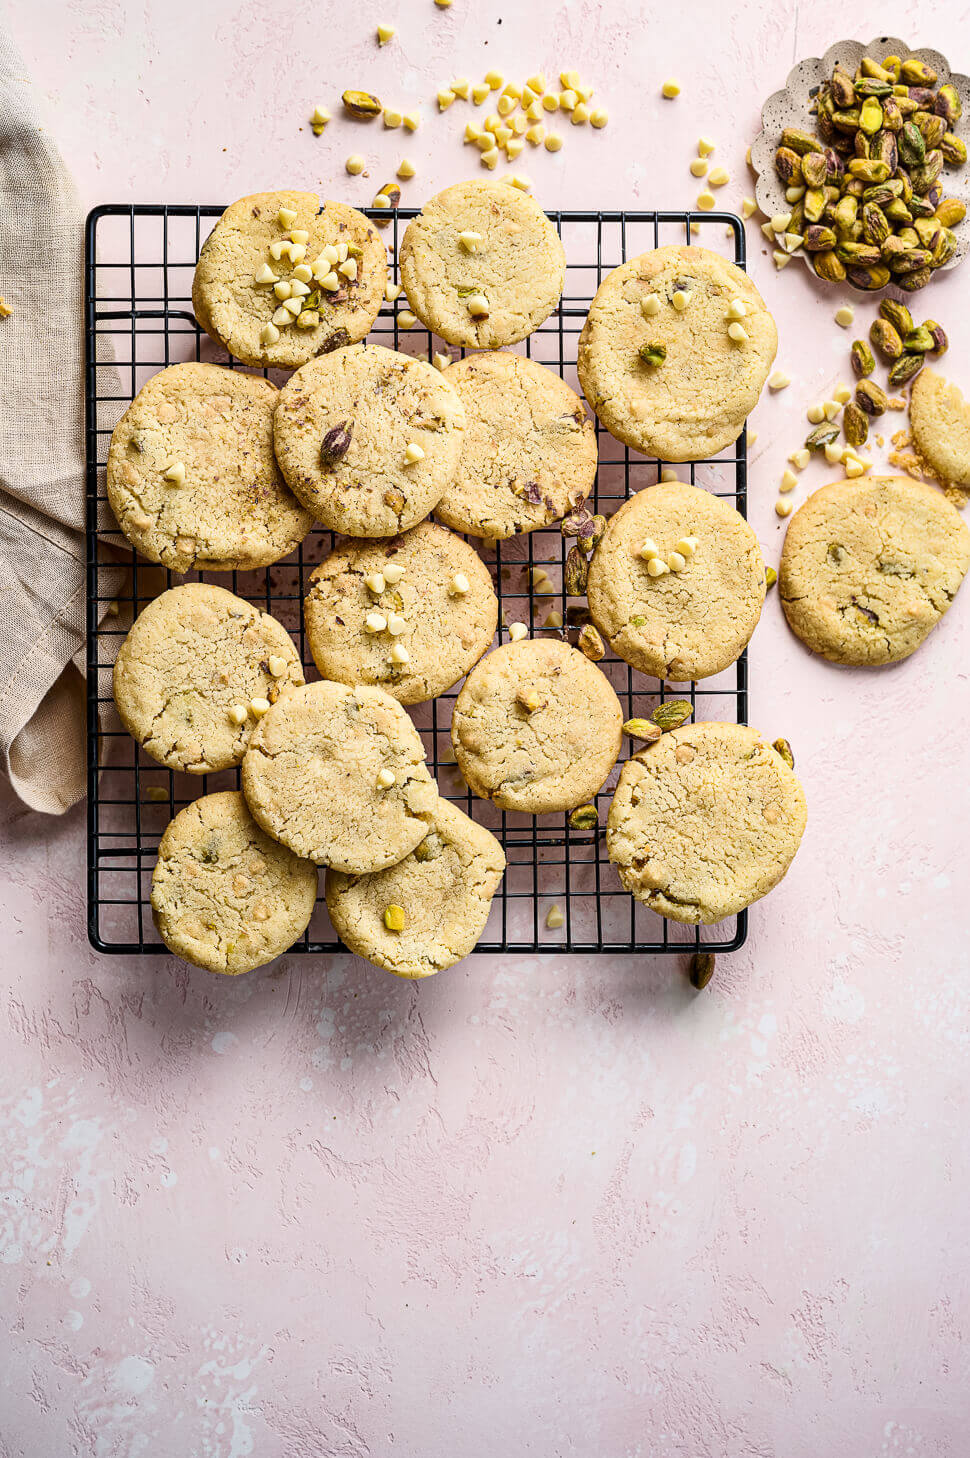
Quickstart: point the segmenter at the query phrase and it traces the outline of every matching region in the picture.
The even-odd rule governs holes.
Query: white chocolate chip
[[[396,643],[391,647],[389,656],[392,662],[399,665],[407,664],[410,660],[410,655],[408,649],[402,644]]]
[[[604,108],[596,108],[590,112],[589,120],[592,127],[596,129],[603,129],[607,124],[609,119],[607,110]]]
[[[449,88],[442,88],[437,93],[437,100],[439,112],[443,112],[449,108],[456,98],[454,92]]]
[[[845,465],[846,476],[851,479],[861,476],[864,472],[865,468],[861,462],[855,459],[850,458]]]
[[[692,297],[692,291],[679,289],[674,292],[672,299],[673,308],[679,312],[684,312],[687,308]]]
[[[340,286],[340,280],[336,272],[333,271],[328,274],[319,280],[320,287],[328,292],[335,292],[339,290]]]
[[[671,572],[682,572],[688,563],[684,555],[677,551],[673,551],[668,555],[667,564]]]
[[[397,315],[395,319],[400,329],[409,330],[418,322],[415,314],[409,310],[402,310]]]
[[[264,263],[260,267],[254,276],[255,283],[263,285],[277,283],[278,277],[269,265]]]
[[[291,293],[291,286],[289,280],[280,280],[275,284],[273,292],[277,298],[282,301],[288,299]]]
[[[402,615],[391,611],[387,616],[387,628],[389,633],[393,636],[398,636],[405,631],[406,625],[406,620]]]
[[[310,289],[306,283],[294,277],[290,285],[290,296],[295,299],[305,298],[310,292]]]
[[[451,580],[450,587],[450,591],[455,595],[466,595],[470,590],[470,583],[468,577],[462,573],[456,573]]]
[[[414,442],[409,442],[405,449],[404,457],[406,464],[415,464],[425,458],[425,453],[421,446]]]
[[[305,244],[290,243],[286,249],[292,264],[300,264],[305,258],[307,249]]]
[[[742,197],[741,212],[742,218],[746,220],[750,218],[757,210],[757,204],[755,199],[749,196]]]
[[[664,82],[661,89],[662,95],[665,99],[674,99],[680,94],[681,88],[678,82],[675,79],[671,78]]]
[[[838,415],[842,407],[837,400],[832,399],[824,402],[823,407],[823,413],[826,420],[833,421]]]
[[[383,573],[386,583],[393,586],[398,584],[404,575],[404,568],[398,563],[390,562],[385,565]]]
[[[653,539],[647,539],[643,542],[638,554],[643,560],[648,561],[659,557],[659,549],[656,543]]]
[[[732,341],[742,345],[749,342],[750,337],[740,322],[735,321],[729,324],[727,332]]]
[[[708,178],[709,184],[714,187],[720,187],[726,184],[730,180],[730,176],[726,168],[722,167],[716,167],[711,170]]]
[[[416,112],[412,112],[403,114],[403,122],[405,129],[412,132],[416,130],[420,124],[420,113]]]
[[[732,320],[740,320],[747,317],[747,307],[743,300],[739,298],[734,298],[729,303],[727,313],[727,317]]]
[[[180,486],[185,483],[186,475],[186,470],[184,464],[180,461],[173,461],[166,468],[163,473],[163,479],[173,484]]]
[[[400,295],[402,291],[401,284],[388,282],[385,287],[385,298],[387,302],[393,303]]]
[[[836,310],[834,317],[836,323],[844,328],[850,327],[854,320],[854,309],[848,305],[844,305]]]
[[[303,306],[300,298],[289,298],[282,305],[283,310],[289,313],[292,318],[295,318],[302,312]]]
[[[797,477],[790,469],[786,468],[782,475],[779,485],[779,490],[783,493],[787,493],[793,491],[797,485]]]
[[[354,176],[362,174],[366,165],[365,160],[360,154],[352,154],[345,160],[345,169],[348,174]]]
[[[412,178],[416,175],[416,168],[413,162],[404,157],[400,162],[396,171],[396,175],[403,180],[408,180]]]
[[[395,33],[395,27],[385,24],[378,24],[376,33],[379,46],[383,46],[389,42],[393,37]]]
[[[562,148],[562,139],[558,134],[550,133],[546,137],[544,143],[545,149],[550,152],[556,152]]]
[[[253,697],[249,703],[249,712],[256,718],[261,718],[269,711],[270,706],[268,699],[261,697]]]
[[[770,390],[777,391],[786,388],[791,382],[790,376],[781,370],[772,373],[767,382]]]
[[[379,572],[373,572],[364,577],[364,585],[374,594],[379,595],[385,590],[385,578],[383,574]]]
[[[293,270],[293,276],[297,281],[308,284],[312,278],[312,268],[307,263],[299,263]]]
[[[791,514],[793,507],[791,500],[785,497],[780,497],[775,504],[775,512],[779,517],[784,518]]]
[[[518,641],[528,636],[528,628],[524,623],[518,622],[512,622],[508,628],[509,639],[513,641]]]
[[[810,406],[806,412],[807,420],[813,424],[820,424],[825,418],[824,407],[819,403]]]
[[[708,157],[715,151],[715,143],[708,138],[701,136],[697,142],[697,152],[700,157]]]
[[[845,382],[839,384],[833,392],[832,398],[843,406],[851,400],[852,396],[852,390]]]
[[[281,207],[278,212],[277,219],[280,226],[284,229],[289,229],[295,222],[298,214],[295,210],[285,207]]]
[[[300,230],[294,229],[290,231],[290,240],[294,243],[300,245],[306,245],[309,241],[309,232],[306,230]]]
[[[692,160],[689,165],[689,169],[692,175],[697,178],[704,177],[707,173],[709,164],[704,158],[698,158]]]
[[[654,316],[659,312],[661,305],[661,300],[657,294],[651,293],[641,300],[641,312],[644,317],[650,317]]]
[[[788,266],[791,260],[791,254],[782,250],[775,250],[771,254],[776,267],[779,271]]]
[[[466,306],[468,311],[472,318],[489,318],[489,303],[487,298],[482,293],[476,293],[469,296],[466,300]]]
[[[338,265],[338,273],[348,280],[352,281],[356,280],[358,270],[356,260],[350,258]]]
[[[449,355],[439,352],[435,352],[432,361],[436,369],[443,371],[449,367],[452,362]]]
[[[279,341],[280,335],[280,330],[271,322],[267,322],[262,328],[260,332],[259,339],[261,345],[272,345]]]
[[[811,456],[811,450],[807,447],[803,447],[792,452],[788,459],[798,470],[804,469],[809,463]]]
[[[281,329],[289,326],[292,321],[292,317],[288,311],[281,305],[274,313],[272,317],[272,322],[274,326]]]
[[[390,789],[396,782],[396,777],[393,771],[387,768],[382,768],[378,773],[376,782],[378,789]]]
[[[716,204],[716,200],[711,192],[705,190],[698,195],[697,202],[698,209],[702,211],[709,211],[713,210]]]
[[[386,617],[382,614],[374,612],[366,615],[364,623],[365,629],[369,634],[377,634],[386,630],[387,626],[387,622]]]
[[[658,556],[649,558],[647,565],[647,571],[650,576],[657,578],[668,573],[670,569],[667,564]]]
[[[833,441],[828,443],[824,447],[824,452],[826,459],[829,464],[838,464],[842,462],[843,456],[843,451],[841,445],[837,442]]]
[[[245,722],[248,716],[248,709],[243,704],[236,704],[231,706],[228,712],[228,716],[231,722],[237,725],[240,725]]]
[[[269,246],[269,250],[270,255],[275,261],[279,261],[282,257],[284,249],[287,245],[278,240],[273,242]]]
[[[697,538],[690,536],[680,538],[676,544],[676,551],[688,561],[692,559],[695,554],[697,548],[698,542]]]
[[[484,241],[483,237],[480,233],[470,230],[465,230],[459,234],[459,244],[469,253],[476,253],[480,244]]]

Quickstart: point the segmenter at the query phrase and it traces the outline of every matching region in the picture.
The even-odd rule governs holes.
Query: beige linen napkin
[[[82,682],[85,604],[84,549],[83,270],[83,218],[74,186],[52,141],[38,122],[22,60],[7,37],[0,33],[0,291],[12,313],[0,319],[0,763],[18,794],[32,809],[61,814],[85,793],[85,726]]]

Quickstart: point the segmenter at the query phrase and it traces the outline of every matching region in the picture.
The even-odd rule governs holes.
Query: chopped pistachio
[[[406,926],[406,913],[400,905],[390,904],[384,909],[383,918],[385,927],[390,931],[401,932]],[[451,4],[451,0],[435,0],[436,4],[443,7]]]

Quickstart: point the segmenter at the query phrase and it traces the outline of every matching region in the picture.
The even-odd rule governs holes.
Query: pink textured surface
[[[47,823],[3,798],[0,1029],[0,1453],[1,1457],[354,1458],[588,1454],[691,1458],[820,1458],[963,1455],[970,1445],[967,950],[956,907],[966,869],[969,600],[962,601],[909,663],[873,674],[841,671],[811,658],[786,632],[774,597],[754,641],[751,722],[792,739],[809,800],[809,831],[788,880],[752,913],[750,939],[700,998],[666,959],[479,958],[416,988],[349,958],[292,960],[233,984],[173,962],[101,959],[84,942],[83,810]],[[454,74],[582,67],[611,110],[606,132],[567,128],[564,151],[519,159],[547,205],[685,205],[699,190],[686,168],[699,132],[711,134],[733,175],[725,206],[750,189],[742,159],[761,98],[848,28],[844,6],[820,0],[807,12],[776,4],[484,3],[393,0],[374,6],[34,0],[0,7],[35,76],[85,200],[220,201],[285,181],[365,201],[404,152],[417,162],[416,199],[471,172],[474,159],[456,143],[461,104],[438,121],[432,92]],[[774,484],[805,427],[804,408],[845,375],[847,336],[831,322],[835,301],[795,266],[777,277],[755,226],[748,228],[753,274],[776,313],[792,388],[758,407],[750,513],[771,562],[779,553]],[[422,104],[427,123],[413,138],[335,124],[317,141],[303,125],[309,106],[356,82]],[[948,371],[970,383],[970,313],[965,270],[933,286],[931,311],[952,333]],[[927,10],[920,37],[967,70],[965,5]],[[912,33],[911,6],[862,4],[854,10],[856,34]],[[353,146],[381,157],[369,181],[344,179],[340,163]],[[378,54],[370,34],[385,17],[399,25],[395,43]],[[685,85],[673,106],[656,95],[668,73]]]

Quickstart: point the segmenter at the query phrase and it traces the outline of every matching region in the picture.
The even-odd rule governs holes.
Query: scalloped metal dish
[[[952,84],[957,90],[963,106],[963,117],[955,130],[965,138],[970,120],[970,76],[952,72],[947,58],[940,52],[927,48],[914,50],[898,37],[878,37],[866,45],[854,40],[839,41],[828,49],[823,56],[804,59],[790,71],[784,88],[771,95],[762,106],[762,130],[751,148],[752,167],[756,174],[755,194],[760,209],[768,218],[788,210],[784,186],[774,170],[774,158],[781,132],[787,125],[814,132],[814,117],[810,110],[812,94],[838,63],[852,75],[863,55],[870,55],[881,61],[886,55],[897,55],[904,59],[916,58],[930,65],[939,75],[939,84]],[[946,194],[960,199],[970,209],[970,167],[969,163],[961,168],[947,168],[943,175]],[[940,271],[945,272],[957,266],[970,250],[970,222],[968,218],[954,230],[957,240],[956,252]],[[816,277],[809,254],[801,252],[792,256],[802,259],[812,276]]]

